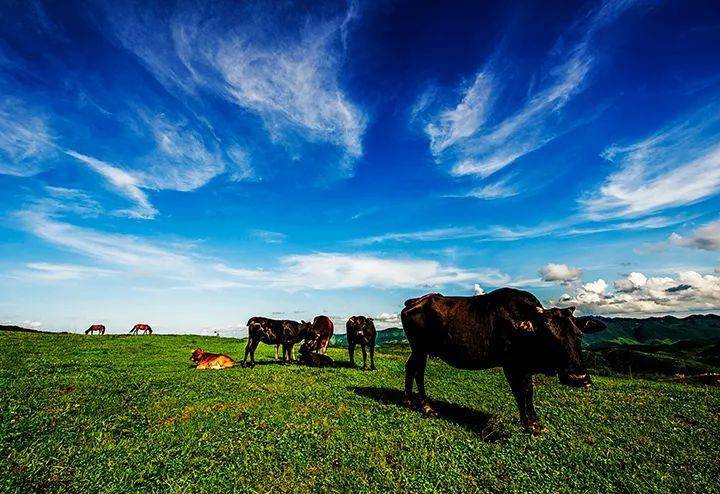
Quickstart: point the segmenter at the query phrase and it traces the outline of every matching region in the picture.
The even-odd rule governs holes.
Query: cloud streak
[[[69,149],[66,154],[78,160],[103,177],[113,190],[135,203],[136,208],[122,211],[120,213],[136,218],[143,219],[151,219],[155,217],[158,212],[151,204],[145,192],[140,189],[138,177],[118,167],[92,157],[77,152]]]
[[[349,171],[353,161],[362,155],[362,137],[366,124],[366,116],[348,97],[340,86],[339,77],[342,60],[342,40],[350,22],[356,15],[354,9],[323,21],[290,22],[287,18],[276,20],[269,18],[267,12],[260,16],[251,6],[234,10],[213,12],[206,18],[200,18],[196,13],[179,8],[162,18],[155,18],[151,12],[141,9],[109,14],[116,37],[124,47],[140,58],[154,76],[173,93],[199,98],[203,91],[231,102],[245,112],[250,112],[261,119],[271,138],[277,141],[280,137],[299,136],[305,141],[332,144],[343,151],[342,163]],[[216,18],[227,18],[232,22],[220,23]],[[277,28],[278,24],[285,27],[281,33]]]
[[[507,70],[502,67],[502,56],[498,52],[475,76],[472,83],[463,90],[460,101],[454,106],[444,109],[431,117],[425,128],[431,152],[437,161],[450,166],[450,174],[457,176],[474,176],[485,178],[501,170],[525,155],[538,149],[573,127],[564,117],[563,110],[585,86],[596,63],[592,45],[594,34],[613,21],[625,10],[631,7],[635,1],[607,2],[574,26],[563,37],[578,40],[573,44],[557,43],[543,65],[550,68],[538,78],[540,82],[531,88],[524,103],[513,112],[502,117],[496,103],[500,95],[508,89]],[[423,94],[424,107],[428,94]]]
[[[720,104],[713,104],[635,143],[624,146],[612,146],[605,150],[603,157],[618,165],[618,170],[611,174],[597,190],[579,200],[588,218],[595,220],[642,217],[662,210],[686,206],[706,199],[720,192],[720,145],[717,141],[717,136],[720,131]]]

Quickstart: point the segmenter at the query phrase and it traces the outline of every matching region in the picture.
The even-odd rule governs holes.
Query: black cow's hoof
[[[534,436],[538,436],[547,431],[547,429],[538,421],[533,421],[523,427],[523,432]]]
[[[372,366],[370,368],[371,372],[372,371],[376,370],[376,367]]]
[[[427,417],[437,417],[438,413],[434,410],[428,402],[425,402],[421,404],[422,411]]]

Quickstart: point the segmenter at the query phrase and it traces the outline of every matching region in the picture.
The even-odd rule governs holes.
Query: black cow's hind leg
[[[521,424],[525,432],[536,434],[542,432],[543,428],[537,418],[532,401],[533,397],[533,390],[532,375],[524,372],[514,372],[508,369],[504,369],[506,377],[509,383],[517,404],[520,416]]]
[[[375,371],[374,356],[375,343],[373,342],[372,342],[369,347],[370,359],[370,369]]]
[[[407,406],[412,406],[412,391],[415,374],[417,355],[415,352],[412,352],[406,363],[405,370],[405,377],[404,400],[404,404]]]
[[[417,384],[419,396],[420,396],[422,410],[427,415],[434,416],[436,413],[431,406],[427,398],[424,383],[424,377],[427,361],[427,353],[423,353],[418,356],[416,371],[415,372],[415,380]]]

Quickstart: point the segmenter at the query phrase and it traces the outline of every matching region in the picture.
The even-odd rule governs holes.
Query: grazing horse
[[[83,333],[86,335],[91,334],[91,335],[95,333],[97,331],[100,335],[104,335],[106,329],[104,325],[98,324],[93,324]]]
[[[225,369],[235,366],[235,361],[227,355],[208,353],[201,349],[195,349],[190,358],[196,365],[196,370],[215,369]]]
[[[354,351],[356,345],[360,345],[362,350],[363,360],[363,369],[366,369],[366,346],[369,350],[370,356],[370,369],[375,371],[374,360],[374,354],[376,338],[377,333],[372,318],[361,316],[352,316],[346,323],[348,346],[350,362],[354,367]]]
[[[140,323],[138,324],[137,324],[131,329],[129,334],[133,334],[137,335],[141,331],[145,334],[152,334],[152,329],[149,325]]]
[[[283,349],[283,362],[293,361],[293,349],[294,345],[307,338],[313,325],[304,321],[299,322],[288,320],[276,320],[267,318],[253,317],[248,322],[248,340],[246,346],[242,367],[251,367],[255,365],[254,354],[256,349],[260,342],[276,345],[282,345]],[[248,363],[248,357],[251,359]]]

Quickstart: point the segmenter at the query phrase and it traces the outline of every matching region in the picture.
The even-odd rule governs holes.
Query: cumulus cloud
[[[20,176],[32,176],[44,169],[48,160],[56,155],[56,150],[53,137],[45,117],[32,109],[16,98],[0,97],[0,174]]]
[[[384,312],[373,317],[374,322],[378,325],[385,326],[400,326],[401,322],[399,313],[388,313]]]
[[[543,281],[564,284],[566,284],[580,280],[582,276],[582,272],[580,269],[563,264],[558,264],[550,263],[543,266],[539,271]]]
[[[105,179],[112,189],[136,204],[136,208],[120,212],[134,218],[148,219],[153,218],[157,215],[157,211],[151,204],[147,196],[140,188],[138,178],[134,175],[120,168],[92,157],[84,155],[72,150],[67,150],[66,154],[82,162]]]
[[[635,143],[623,146],[612,146],[604,151],[603,158],[618,164],[618,169],[607,178],[599,189],[581,198],[580,202],[589,218],[596,220],[644,216],[663,210],[692,204],[717,194],[720,189],[720,146],[717,142],[717,136],[720,131],[720,104],[702,108],[691,115],[684,117],[658,132]]]
[[[675,277],[648,277],[641,273],[635,272],[614,282],[614,291],[608,291],[608,284],[602,279],[581,285],[573,295],[565,294],[557,302],[564,306],[576,305],[582,312],[606,314],[645,314],[715,310],[720,309],[720,277],[710,274],[702,274],[695,271],[678,272]]]
[[[670,238],[671,242],[679,246],[703,250],[710,251],[716,251],[720,250],[720,221],[716,221],[707,224],[699,228],[688,237],[684,237],[674,232]]]
[[[478,283],[474,284],[473,295],[478,296],[478,295],[482,295],[485,293],[483,289]]]

